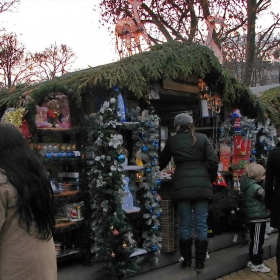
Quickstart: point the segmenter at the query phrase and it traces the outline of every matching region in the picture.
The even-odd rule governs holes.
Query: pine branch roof
[[[280,123],[280,118],[278,113],[272,103],[266,104],[266,101],[261,99],[253,94],[250,89],[235,79],[219,62],[213,51],[206,46],[194,43],[183,43],[174,41],[158,45],[152,46],[150,51],[144,52],[128,57],[122,59],[116,62],[92,68],[86,69],[65,75],[54,80],[35,85],[18,87],[14,93],[0,92],[0,107],[5,103],[10,105],[14,103],[20,95],[29,90],[43,86],[48,83],[60,83],[69,89],[78,97],[89,88],[101,86],[109,89],[117,85],[120,89],[125,88],[138,98],[142,97],[146,93],[147,85],[152,81],[173,81],[179,78],[186,81],[190,75],[194,75],[205,80],[210,87],[214,87],[221,94],[223,102],[233,106],[238,106],[239,103],[245,101],[253,106],[260,114],[263,118],[267,117],[268,112],[272,121]]]

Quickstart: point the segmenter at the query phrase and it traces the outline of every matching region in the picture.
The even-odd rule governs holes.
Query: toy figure
[[[60,119],[59,121],[60,114],[59,107],[58,103],[56,99],[52,99],[52,100],[45,104],[48,109],[47,115],[48,121],[48,122],[52,124],[52,127],[59,127],[60,125]]]

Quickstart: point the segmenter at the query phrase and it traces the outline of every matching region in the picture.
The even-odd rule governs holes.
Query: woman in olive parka
[[[183,113],[176,116],[174,122],[177,132],[177,134],[168,138],[165,146],[159,157],[159,162],[160,170],[163,170],[172,158],[176,166],[172,182],[172,199],[178,208],[179,218],[180,251],[184,259],[181,266],[186,269],[191,269],[192,226],[194,221],[195,239],[195,265],[197,271],[201,271],[204,267],[204,263],[206,255],[208,242],[207,237],[207,219],[209,202],[213,196],[213,188],[212,184],[216,179],[218,167],[218,158],[213,147],[205,134],[195,133],[192,116]],[[192,215],[195,220],[192,222]]]

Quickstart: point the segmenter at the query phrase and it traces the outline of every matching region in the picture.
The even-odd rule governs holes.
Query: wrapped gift
[[[231,155],[231,148],[228,144],[224,143],[221,143],[220,146],[219,153],[220,151],[219,166],[219,171],[227,171],[229,170]]]
[[[40,128],[46,128],[51,126],[49,122],[48,121],[47,112],[48,114],[48,108],[46,107],[41,107],[37,105],[36,106],[36,117],[35,122],[37,127]]]
[[[244,169],[250,162],[250,158],[246,156],[233,156],[232,161],[232,168],[233,170],[240,169]]]
[[[240,135],[235,135],[233,141],[233,155],[236,156],[249,156],[251,152],[251,140],[247,139],[246,139]]]
[[[70,109],[68,99],[69,98],[65,95],[57,95],[56,98],[57,101],[59,106],[60,116],[60,123],[62,128],[69,128],[71,127],[70,118]]]

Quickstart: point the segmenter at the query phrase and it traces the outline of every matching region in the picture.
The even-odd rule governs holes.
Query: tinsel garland
[[[140,189],[144,190],[143,196],[144,198],[143,207],[144,205],[143,214],[143,218],[145,222],[142,233],[143,241],[142,247],[150,253],[149,256],[154,263],[158,265],[158,259],[157,255],[160,254],[161,244],[162,239],[161,235],[159,217],[161,216],[162,210],[159,204],[159,196],[157,193],[161,183],[158,162],[159,138],[159,124],[160,118],[156,115],[149,115],[148,112],[144,112],[140,117],[138,113],[138,118],[134,119],[133,116],[137,116],[137,114],[131,112],[131,120],[140,122],[137,128],[133,130],[134,152],[136,159],[136,154],[140,157],[144,165],[144,179],[139,185]],[[139,108],[134,111],[139,111]]]

